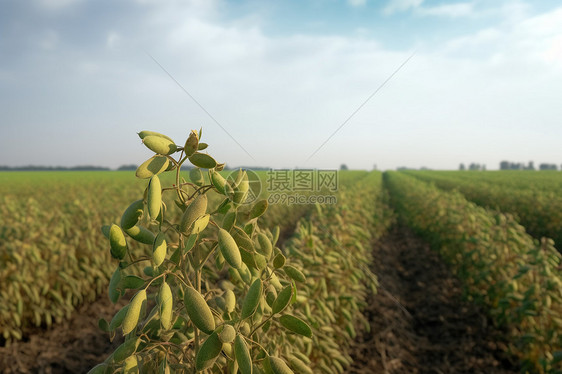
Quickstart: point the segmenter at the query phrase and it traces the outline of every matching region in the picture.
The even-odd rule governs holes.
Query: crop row
[[[0,198],[0,210],[3,220],[0,230],[0,329],[0,342],[22,339],[27,329],[33,326],[48,327],[70,317],[78,305],[91,302],[104,293],[113,269],[107,242],[99,228],[108,221],[117,221],[124,209],[123,203],[131,196],[142,194],[143,189],[131,172],[86,172],[30,173],[8,172],[1,174],[3,194]],[[290,232],[299,219],[311,206],[295,206],[273,205],[264,223],[269,227],[280,225],[282,232]],[[132,242],[131,251],[140,251],[140,244]],[[351,183],[355,177],[348,181],[344,177],[344,183]],[[168,206],[173,206],[173,201],[167,201]]]
[[[291,237],[281,249],[276,246],[279,233],[274,234],[253,220],[247,225],[238,226],[248,214],[246,207],[238,206],[234,226],[228,226],[242,255],[242,266],[233,263],[225,254],[226,265],[220,256],[213,262],[211,254],[198,266],[192,265],[197,255],[188,262],[186,275],[182,276],[172,267],[176,253],[153,270],[158,277],[137,282],[143,297],[147,294],[143,287],[164,276],[168,284],[180,289],[176,309],[166,327],[159,330],[158,320],[163,320],[162,310],[151,313],[146,321],[139,318],[138,337],[123,323],[123,332],[127,337],[124,344],[91,372],[104,372],[127,366],[131,360],[143,370],[154,370],[158,367],[168,366],[177,372],[190,372],[192,366],[222,373],[226,366],[230,372],[236,372],[239,364],[250,362],[254,373],[268,372],[264,362],[277,363],[285,368],[283,373],[343,373],[351,361],[347,351],[358,330],[370,327],[361,311],[369,289],[376,291],[376,278],[369,270],[371,247],[374,240],[381,236],[392,220],[383,201],[381,173],[362,173],[348,176],[346,186],[334,193],[338,200],[337,204],[322,206],[318,204],[299,220]],[[188,289],[174,281],[175,277],[184,277],[194,273],[201,268],[205,279],[201,291],[190,291],[200,295],[198,312],[190,312],[192,300],[186,294]],[[231,330],[248,344],[246,358],[241,361],[234,345],[234,357],[230,340],[223,340],[222,331]],[[173,344],[164,358],[155,353],[163,336],[167,336]],[[273,255],[264,257],[267,262],[260,265],[258,259],[263,253],[264,240],[273,243]],[[200,320],[201,310],[208,310],[209,324],[214,314],[214,326],[203,330]],[[218,332],[223,343],[216,341],[216,348],[205,364],[200,364],[200,357],[211,353],[209,348]],[[277,307],[279,298],[284,298],[287,290],[293,293],[291,305],[281,309]],[[286,329],[282,318],[303,321],[302,329]],[[113,335],[120,325],[116,321],[123,313],[119,312],[105,328]],[[245,314],[246,306],[253,297],[259,301],[254,311]],[[128,267],[122,262],[116,270],[121,279],[130,278],[123,269]],[[203,344],[198,350],[196,330],[202,329]],[[256,282],[264,284],[254,296],[250,296]],[[212,243],[213,233],[201,239],[203,243]],[[181,257],[187,256],[203,247],[197,245]],[[225,307],[228,291],[233,302],[230,307]],[[298,282],[286,283],[286,274]],[[197,357],[194,361],[187,359],[194,351]],[[189,318],[184,319],[182,312],[186,308]],[[125,308],[133,308],[136,297]],[[281,317],[280,324],[277,320],[281,310],[286,315]],[[230,213],[226,213],[223,222],[224,226]],[[181,271],[186,268],[179,259]],[[248,372],[240,366],[241,373]]]
[[[362,312],[369,289],[376,293],[377,283],[376,276],[369,270],[373,243],[385,232],[392,221],[392,216],[384,201],[381,173],[372,172],[350,187],[338,192],[338,204],[319,206],[299,222],[295,234],[288,242],[285,248],[287,256],[303,271],[307,278],[306,284],[298,291],[307,301],[299,313],[313,328],[314,335],[311,344],[307,345],[304,341],[294,341],[284,349],[306,352],[309,359],[311,372],[318,373],[343,373],[351,363],[349,348],[358,330],[369,329],[369,322]]]
[[[502,176],[497,174],[490,181],[483,179],[489,173],[468,173],[472,174],[483,174],[484,176],[475,175],[475,179],[463,176],[467,173],[429,172],[423,172],[409,172],[417,178],[434,183],[440,188],[448,190],[458,190],[468,199],[479,205],[515,215],[517,219],[526,229],[529,234],[538,239],[545,237],[552,238],[556,244],[562,243],[562,198],[557,189],[549,188],[543,189],[531,187],[529,183],[535,176],[540,177],[539,173],[527,172],[520,172],[521,178],[515,178],[512,173],[505,176],[512,182],[508,184],[496,182]],[[543,173],[558,176],[558,173]]]
[[[134,187],[128,188],[109,183],[110,179],[101,175],[101,182],[87,178],[79,184],[75,173],[69,175],[69,183],[55,181],[39,174],[33,186],[26,186],[31,195],[22,199],[18,194],[18,173],[13,173],[14,190],[0,197],[0,210],[4,221],[0,230],[0,334],[4,340],[21,339],[24,330],[30,326],[48,326],[69,317],[77,305],[94,300],[103,290],[110,274],[110,258],[104,239],[98,229],[104,217],[116,215],[115,204],[125,198],[126,194],[139,189]],[[21,188],[22,193],[26,194],[26,188]]]
[[[388,172],[384,178],[391,195],[392,201],[400,217],[419,233],[428,239],[451,266],[464,285],[467,296],[477,303],[485,305],[496,324],[507,330],[511,337],[509,351],[521,358],[523,372],[562,373],[562,280],[559,269],[561,258],[550,239],[534,240],[511,216],[482,208],[466,200],[459,192],[445,192],[431,185],[402,173]]]
[[[449,176],[461,180],[475,182],[485,182],[504,187],[518,189],[535,189],[547,191],[558,190],[562,189],[562,173],[558,173],[553,171],[531,171],[509,170],[487,171],[432,171],[424,170],[422,174],[433,174],[443,176]]]

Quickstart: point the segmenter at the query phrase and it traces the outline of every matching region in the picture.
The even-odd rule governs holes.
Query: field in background
[[[472,302],[484,306],[493,322],[506,331],[511,340],[508,351],[520,359],[524,370],[559,374],[562,357],[562,282],[560,274],[560,255],[555,249],[556,244],[562,243],[562,198],[559,193],[562,182],[562,172],[452,172],[426,171],[388,172],[384,174],[377,172],[339,171],[338,203],[334,206],[272,204],[263,220],[265,227],[280,226],[283,239],[290,239],[291,250],[300,253],[303,268],[318,277],[321,270],[312,268],[302,251],[312,239],[322,253],[331,253],[325,266],[340,269],[322,276],[319,289],[310,289],[322,303],[313,307],[320,313],[328,313],[323,322],[334,331],[317,327],[315,333],[329,342],[334,332],[345,333],[351,340],[369,323],[360,312],[366,297],[365,290],[354,290],[355,304],[346,308],[343,315],[334,315],[334,308],[342,308],[339,304],[329,305],[332,295],[348,278],[360,285],[369,274],[364,272],[370,260],[367,249],[383,236],[395,215],[433,245],[464,285],[466,294]],[[146,182],[136,179],[133,172],[97,172],[1,172],[0,178],[0,338],[2,345],[25,338],[34,326],[49,328],[68,319],[79,306],[90,303],[107,292],[107,282],[116,265],[109,255],[109,245],[99,229],[103,225],[117,222],[129,202],[141,198]],[[336,347],[330,344],[312,362],[317,372],[343,372],[350,363],[350,355],[343,353],[335,366],[326,360]],[[353,252],[361,256],[353,259],[362,265],[354,269],[344,256]],[[176,209],[170,192],[164,200],[169,210]],[[259,171],[263,186],[267,187],[267,172]],[[173,182],[172,177],[165,176],[162,185]],[[263,187],[261,197],[267,197],[270,191]],[[218,194],[213,204],[220,202]],[[339,270],[345,275],[338,279]]]

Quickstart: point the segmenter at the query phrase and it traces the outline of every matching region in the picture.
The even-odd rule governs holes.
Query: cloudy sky
[[[456,169],[460,163],[478,162],[497,170],[500,160],[562,163],[562,6],[559,1],[478,0],[468,1],[396,0],[234,0],[101,0],[0,0],[0,165],[74,165],[93,164],[111,167],[140,162],[151,156],[135,133],[146,129],[165,133],[182,144],[191,129],[203,128],[203,140],[210,143],[209,153],[232,166],[335,168],[345,162],[350,168],[391,169],[400,166]],[[394,73],[391,79],[349,120],[350,116]],[[181,90],[177,80],[198,103]]]

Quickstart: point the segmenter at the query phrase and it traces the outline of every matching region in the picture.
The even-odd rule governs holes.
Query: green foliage
[[[124,210],[117,206],[129,195],[142,192],[142,188],[136,183],[122,185],[122,178],[132,173],[112,172],[9,172],[0,174],[0,212],[2,219],[0,230],[0,333],[0,340],[12,341],[21,339],[27,330],[35,326],[49,327],[70,317],[78,305],[94,301],[107,285],[113,270],[108,264],[112,262],[109,242],[98,229],[108,217],[118,217]],[[109,225],[105,233],[109,236]],[[134,243],[130,250],[136,250]],[[123,243],[118,240],[115,244]],[[119,251],[118,245],[114,248]]]
[[[352,361],[349,355],[350,344],[358,331],[369,328],[368,320],[361,312],[369,289],[376,293],[377,282],[375,276],[369,269],[372,245],[387,230],[393,219],[385,202],[382,186],[382,174],[377,172],[356,175],[347,188],[341,188],[337,195],[338,204],[322,206],[318,205],[307,216],[300,220],[293,236],[286,244],[284,254],[292,260],[291,265],[281,266],[285,272],[293,276],[292,286],[273,290],[268,298],[274,313],[279,313],[282,324],[286,328],[277,339],[270,343],[283,348],[270,362],[283,373],[289,367],[296,373],[343,373]],[[283,307],[292,302],[295,310],[289,311]],[[272,326],[269,331],[278,330],[279,326]],[[298,293],[294,293],[294,286],[298,287]],[[297,283],[305,279],[306,283]]]
[[[561,373],[562,363],[555,361],[562,348],[562,278],[559,271],[562,258],[549,239],[533,240],[512,216],[484,209],[468,201],[458,192],[448,193],[402,173],[390,172],[385,175],[387,184],[391,194],[393,203],[402,218],[417,231],[431,241],[445,260],[449,262],[459,278],[463,281],[467,297],[487,307],[492,318],[498,325],[507,329],[511,337],[510,351],[521,358],[524,372]]]
[[[129,303],[108,323],[104,321],[99,324],[113,338],[120,328],[128,340],[101,365],[109,372],[153,372],[169,370],[176,373],[208,370],[219,373],[239,365],[244,372],[251,372],[254,366],[263,371],[264,357],[279,355],[283,347],[271,343],[286,331],[299,333],[310,339],[313,335],[306,322],[291,316],[274,313],[266,300],[266,289],[289,287],[293,278],[305,283],[304,276],[297,266],[287,267],[288,271],[273,266],[273,257],[260,254],[271,254],[276,241],[273,234],[258,223],[267,209],[267,202],[261,199],[254,205],[244,203],[250,186],[245,171],[239,171],[234,178],[227,180],[217,176],[222,167],[209,155],[197,152],[200,134],[192,131],[184,147],[178,146],[169,137],[153,132],[144,131],[139,134],[148,148],[158,154],[165,155],[170,167],[150,167],[150,162],[141,164],[136,176],[148,179],[144,197],[134,202],[124,211],[120,226],[112,223],[108,233],[113,257],[119,260],[110,283],[109,294],[113,302],[124,296],[126,287],[138,290]],[[190,171],[190,183],[179,176],[184,162],[191,162],[195,168]],[[145,250],[133,251],[129,250],[131,241],[137,241]],[[175,174],[175,183],[167,187],[165,173]],[[129,233],[133,227],[145,228],[125,239],[122,229]],[[209,168],[209,179],[205,178],[200,168]],[[139,264],[145,267],[142,277],[137,276]],[[292,311],[288,298],[283,309]],[[298,291],[293,286],[290,297]],[[154,237],[152,244],[146,240]]]
[[[468,199],[482,206],[515,215],[516,219],[523,225],[529,234],[538,239],[545,237],[552,238],[558,246],[562,245],[562,197],[560,193],[562,186],[562,173],[542,172],[511,172],[461,173],[426,171],[408,172],[420,179],[434,183],[439,187],[448,190],[458,190]]]

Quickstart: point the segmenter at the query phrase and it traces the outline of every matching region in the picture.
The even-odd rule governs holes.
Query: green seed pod
[[[252,279],[252,275],[248,267],[245,263],[242,263],[241,268],[236,270],[236,269],[231,268],[236,271],[237,271],[240,277],[244,283],[249,284],[251,283]]]
[[[136,225],[138,221],[141,217],[143,213],[144,209],[144,203],[142,199],[134,202],[125,210],[121,218],[121,228],[125,230],[129,229]]]
[[[267,261],[266,257],[258,253],[257,253],[253,255],[253,256],[257,269],[262,270],[266,268],[267,266]]]
[[[229,178],[232,182],[231,183],[232,187],[234,188],[240,184],[240,182],[246,178],[247,180],[247,175],[244,169],[239,169],[235,171],[233,175],[231,174],[229,177]]]
[[[254,247],[253,242],[246,232],[236,226],[233,226],[232,231],[232,236],[240,248],[241,248],[251,253],[254,253],[255,251]]]
[[[272,234],[272,246],[276,245],[277,242],[279,238],[280,232],[280,228],[278,225],[274,227]]]
[[[240,373],[243,374],[252,374],[253,372],[252,359],[247,345],[244,339],[241,335],[236,335],[234,346],[234,354],[239,367]]]
[[[127,304],[116,313],[112,319],[109,325],[109,327],[110,331],[114,331],[122,325],[124,319],[126,314],[129,307],[129,304]]]
[[[153,176],[169,170],[171,166],[175,165],[165,156],[155,155],[141,164],[136,170],[135,174],[137,178],[144,179],[150,178]]]
[[[206,169],[210,169],[214,168],[217,164],[217,163],[210,155],[202,153],[197,152],[188,158],[191,163],[195,166]]]
[[[256,250],[267,259],[269,259],[270,258],[273,251],[272,245],[269,239],[266,234],[260,233],[258,235],[258,240],[259,246]]]
[[[227,312],[231,313],[234,311],[236,304],[236,298],[234,293],[232,290],[228,289],[229,290],[226,290],[223,296],[225,301],[225,307]]]
[[[208,144],[206,143],[199,143],[198,148],[198,150],[203,150],[207,148],[208,146]]]
[[[162,190],[160,181],[158,176],[156,175],[151,177],[148,187],[147,202],[147,206],[149,215],[151,219],[156,219],[160,213],[162,204]]]
[[[172,314],[173,306],[173,296],[169,285],[165,282],[163,282],[160,288],[158,296],[159,307],[160,319],[161,326],[166,330],[170,329],[171,325]]]
[[[204,178],[200,168],[194,168],[189,171],[189,177],[192,182],[196,185],[198,186],[202,186],[204,183]]]
[[[218,243],[221,253],[225,259],[228,264],[234,268],[239,269],[241,266],[242,261],[240,251],[235,241],[228,231],[224,229],[220,228],[218,234]]]
[[[122,372],[124,374],[135,374],[139,373],[138,362],[136,355],[135,356],[131,356],[126,359],[123,365]]]
[[[160,266],[165,259],[167,252],[167,243],[164,232],[159,232],[154,241],[153,245],[152,260],[156,266]]]
[[[154,243],[155,235],[149,230],[144,227],[136,225],[129,229],[125,229],[124,231],[132,238],[137,241],[144,244],[150,244],[152,245]]]
[[[180,221],[180,230],[183,234],[188,235],[190,231],[192,225],[196,219],[202,216],[206,213],[207,205],[207,195],[198,195],[190,204],[186,209],[183,214]]]
[[[284,255],[280,253],[274,257],[273,264],[275,269],[279,269],[283,267],[285,265],[286,259]]]
[[[185,153],[188,157],[193,155],[198,149],[199,139],[198,135],[196,131],[192,130],[188,138],[185,143],[184,147],[184,151]]]
[[[292,296],[292,286],[290,285],[282,289],[279,293],[272,306],[272,313],[275,314],[279,313],[285,309],[288,306]]]
[[[270,279],[270,284],[274,286],[277,291],[280,292],[283,288],[276,274],[274,273],[272,273]]]
[[[244,226],[243,230],[250,236],[252,235],[254,231],[256,226],[256,222],[254,221],[248,221]]]
[[[128,339],[117,348],[113,354],[113,360],[115,363],[119,363],[123,361],[135,353],[141,341],[141,338],[134,338],[132,339]]]
[[[110,230],[109,237],[111,249],[110,250],[112,257],[116,258],[116,259],[120,260],[124,258],[127,251],[127,243],[123,233],[121,229],[116,224],[112,224]]]
[[[222,296],[218,296],[214,298],[214,301],[218,308],[222,310],[222,311],[226,311],[226,307],[224,298]]]
[[[154,152],[161,155],[169,155],[176,152],[177,148],[176,144],[172,141],[168,139],[162,137],[150,135],[143,138],[143,142],[145,146]]]
[[[250,326],[248,322],[242,322],[239,327],[239,329],[242,335],[248,336],[249,335],[251,331]]]
[[[227,182],[224,187],[225,193],[226,196],[232,201],[233,201],[234,195],[234,189],[231,185],[231,184]]]
[[[136,294],[133,298],[128,309],[123,322],[123,334],[126,335],[130,333],[137,326],[143,304],[146,302],[146,291],[147,290],[143,289]]]
[[[305,363],[295,356],[291,356],[290,358],[289,356],[289,363],[292,368],[298,373],[307,374],[313,374],[312,370],[309,368],[308,364]]]
[[[229,369],[228,373],[237,373],[238,371],[238,367],[237,365],[235,366],[234,350],[233,349],[232,343],[223,343],[222,351],[226,356],[226,357],[230,359],[228,363],[228,367]]]
[[[234,225],[236,221],[236,212],[227,212],[225,216],[222,223],[222,228],[227,231],[230,231]]]
[[[258,267],[257,265],[254,257],[254,253],[246,251],[240,247],[239,246],[242,262],[245,264],[251,269],[257,269]]]
[[[244,202],[247,196],[249,189],[249,182],[247,179],[240,182],[240,183],[234,190],[233,202],[236,204],[240,204]]]
[[[312,336],[312,331],[310,327],[307,323],[298,318],[291,315],[282,315],[279,320],[282,326],[291,331],[298,334],[311,338]]]
[[[274,302],[277,297],[277,292],[274,286],[270,284],[267,288],[266,291],[266,301],[269,306],[272,306]]]
[[[110,225],[103,225],[101,228],[102,234],[108,239],[109,239]]]
[[[192,226],[191,234],[198,234],[204,230],[208,225],[210,218],[210,214],[206,214],[196,219]]]
[[[211,334],[215,329],[215,321],[212,313],[204,298],[198,291],[191,287],[186,287],[184,294],[184,304],[188,315],[195,326],[196,327],[207,334]]]
[[[110,280],[109,287],[109,297],[110,301],[114,304],[118,301],[121,295],[121,293],[119,289],[118,288],[121,281],[121,272],[119,266],[114,272]]]
[[[138,134],[141,139],[143,139],[147,137],[148,136],[155,136],[163,138],[173,142],[173,140],[169,137],[163,134],[157,132],[145,130],[142,131],[138,133]]]
[[[268,371],[274,374],[294,374],[294,373],[287,365],[282,359],[276,357],[268,356],[268,357],[264,362],[264,363],[266,367],[266,371]]]
[[[219,356],[223,346],[223,344],[219,338],[217,332],[213,332],[203,343],[200,348],[196,358],[196,369],[200,371],[210,367],[214,364],[215,359]]]
[[[233,341],[234,340],[236,335],[236,331],[233,326],[226,324],[225,323],[222,330],[219,334],[219,337],[222,343],[229,343]]]
[[[250,213],[250,217],[248,218],[252,219],[256,218],[264,214],[268,207],[268,202],[266,199],[262,199],[255,203]]]
[[[258,278],[252,283],[244,300],[242,307],[241,318],[244,319],[250,317],[255,311],[261,299],[262,295],[262,281]]]
[[[292,279],[298,282],[304,283],[306,282],[306,278],[302,272],[293,266],[289,265],[287,265],[283,267],[283,269],[288,276]]]
[[[219,172],[216,171],[212,169],[210,171],[209,169],[210,180],[212,184],[217,190],[220,193],[224,195],[226,194],[225,189],[226,181]]]

